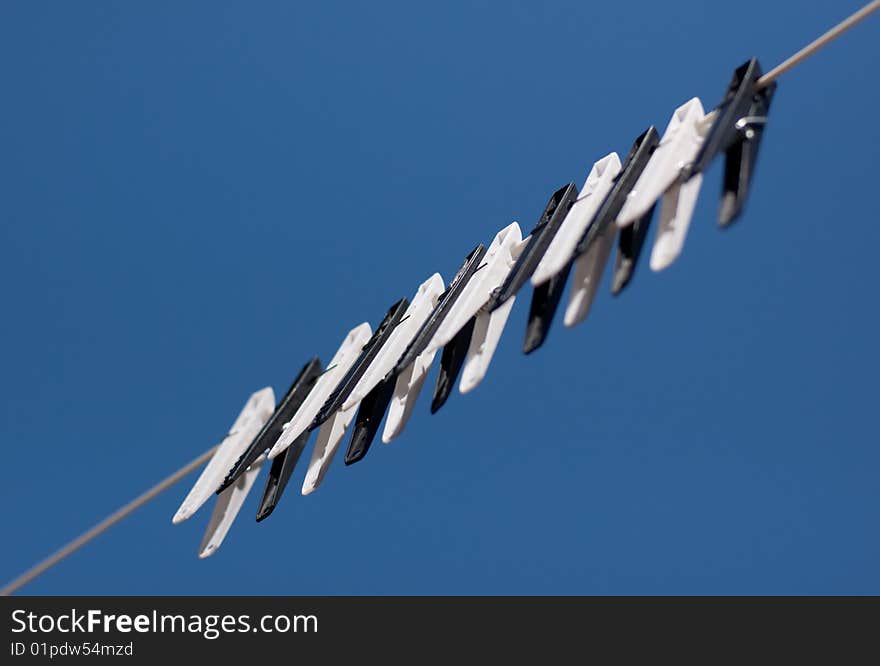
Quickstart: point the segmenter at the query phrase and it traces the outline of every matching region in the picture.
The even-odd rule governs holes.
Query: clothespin
[[[419,355],[426,351],[435,334],[446,317],[453,307],[474,274],[480,268],[482,259],[486,253],[485,245],[479,244],[470,252],[445,291],[441,296],[435,308],[419,329],[395,366],[395,374],[401,374],[405,368],[414,362]]]
[[[659,136],[652,125],[636,139],[621,169],[614,178],[614,182],[593,217],[574,251],[574,264],[575,274],[572,292],[565,316],[565,325],[573,326],[582,321],[588,314],[610,252],[616,229],[614,222],[623,206],[627,195],[640,176],[659,141]]]
[[[322,373],[323,369],[319,359],[315,357],[305,364],[276,408],[273,414],[227,476],[218,494],[237,481],[257,459],[261,457],[280,436],[285,426],[302,404]],[[308,432],[304,432],[287,448],[273,460],[270,467],[267,481],[257,513],[257,523],[269,516],[276,506],[308,440]]]
[[[525,244],[518,223],[514,222],[498,232],[483,257],[483,261],[464,288],[458,300],[450,309],[426,347],[428,353],[444,348],[441,357],[440,370],[431,406],[432,414],[441,408],[449,396],[471,346],[474,327],[474,319],[480,311],[486,308],[490,300],[507,278]]]
[[[400,434],[409,419],[430,367],[437,350],[426,351],[436,332],[454,306],[472,277],[480,268],[486,249],[484,245],[478,244],[467,256],[444,293],[440,297],[434,309],[419,329],[396,364],[393,372],[397,377],[388,411],[388,416],[383,434],[383,442],[387,443]]]
[[[403,317],[374,358],[342,406],[343,411],[358,407],[355,427],[345,460],[347,465],[356,462],[366,454],[392,396],[396,378],[394,370],[397,361],[405,350],[413,337],[434,309],[444,289],[443,278],[436,272],[420,285]]]
[[[376,356],[402,320],[409,303],[408,298],[402,298],[390,307],[371,337],[363,347],[358,357],[321,407],[308,430],[314,430],[322,424],[333,414],[342,407]]]
[[[773,82],[759,90],[757,85],[762,73],[758,59],[752,58],[734,71],[724,98],[717,108],[717,114],[706,138],[693,162],[682,171],[682,179],[687,180],[704,171],[718,154],[725,153],[725,167],[719,218],[719,223],[723,228],[734,221],[741,212],[746,199],[769,109],[777,85]]]
[[[515,296],[522,287],[532,276],[577,198],[577,189],[573,183],[569,183],[552,194],[536,225],[530,233],[527,245],[521,252],[515,264],[508,274],[504,282],[487,307],[491,311],[498,309],[509,299]]]
[[[357,359],[363,347],[371,335],[371,327],[369,323],[364,322],[348,332],[324,371],[316,380],[314,385],[299,408],[284,428],[280,436],[268,453],[268,458],[273,459],[277,457],[304,433],[308,433],[310,424],[335,387]]]
[[[434,351],[450,342],[455,336],[481,308],[485,306],[496,289],[500,287],[509,274],[515,260],[515,253],[523,242],[519,224],[514,222],[497,233],[485,254],[481,264],[462,292],[456,303],[450,309],[426,347],[426,352]]]
[[[577,198],[577,189],[573,183],[569,183],[552,194],[535,227],[530,234],[527,246],[523,249],[505,281],[488,305],[489,313],[497,311],[512,298],[533,275],[560,229]],[[564,285],[564,280],[534,290],[530,307],[530,314],[524,346],[524,352],[529,353],[541,345],[546,336],[536,334],[540,326],[535,323],[542,320],[549,314],[551,319]]]
[[[579,241],[584,235],[602,203],[610,192],[621,169],[621,164],[617,153],[612,152],[594,164],[576,200],[568,212],[559,229],[533,273],[531,280],[536,292],[532,302],[524,350],[528,353],[541,345],[546,337],[572,266],[572,261]],[[577,260],[579,267],[589,266],[597,247]]]
[[[355,416],[359,400],[346,407],[348,399],[386,343],[393,339],[395,330],[402,321],[410,304],[407,298],[402,298],[391,306],[372,336],[363,346],[359,355],[320,408],[309,426],[309,430],[319,429],[319,433],[306,476],[302,491],[304,495],[315,490],[325,474],[351,421]]]
[[[285,426],[302,404],[323,370],[319,359],[315,357],[304,365],[273,412],[249,446],[232,467],[217,492],[218,494],[234,483],[254,461],[258,458],[278,440]]]
[[[658,200],[662,197],[659,224],[650,262],[651,268],[657,272],[670,265],[680,254],[693,213],[702,182],[702,174],[696,172],[687,182],[680,178],[682,169],[693,161],[704,142],[716,113],[705,114],[700,100],[696,97],[675,109],[661,140],[640,177],[628,195],[626,201],[617,218],[617,226],[623,231],[636,225],[650,213]]]
[[[239,458],[274,411],[274,392],[270,386],[252,394],[241,411],[230,429],[228,434],[210,460],[174,515],[172,522],[177,524],[193,515],[218,488],[233,463]]]

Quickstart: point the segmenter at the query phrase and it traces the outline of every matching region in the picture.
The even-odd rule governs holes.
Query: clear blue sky
[[[674,108],[696,94],[708,109],[719,101],[733,69],[754,54],[768,69],[863,3],[674,0],[669,2],[229,3],[4,2],[0,11],[0,251],[3,484],[0,579],[13,576],[221,438],[250,392],[269,384],[280,394],[310,355],[329,359],[346,330],[367,319],[375,326],[389,305],[437,270],[448,280],[469,249],[515,219],[530,230],[550,193],[570,179],[580,185],[594,161],[614,149],[622,154],[651,122],[662,130]],[[253,521],[262,480],[217,556],[202,562],[195,557],[209,508],[179,527],[170,521],[193,476],[26,588],[33,594],[383,594],[880,593],[880,439],[877,435],[879,241],[878,202],[880,16],[873,18],[780,81],[746,213],[734,229],[716,230],[720,162],[710,170],[683,255],[669,271],[654,275],[643,261],[629,290],[614,300],[607,277],[588,322],[570,331],[557,319],[546,346],[528,358],[521,354],[528,298],[518,303],[485,383],[430,417],[425,393],[403,437],[347,469],[338,457],[322,489],[301,498],[302,464],[276,513],[261,525]]]

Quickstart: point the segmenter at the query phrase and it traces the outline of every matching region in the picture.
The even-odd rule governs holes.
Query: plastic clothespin
[[[529,235],[529,240],[503,284],[487,306],[490,311],[498,309],[509,299],[515,296],[525,283],[531,278],[562,225],[577,197],[577,188],[572,182],[553,192],[536,225]]]
[[[252,441],[263,425],[270,417],[274,409],[275,402],[273,388],[267,387],[252,394],[239,414],[226,437],[210,460],[174,515],[172,522],[177,524],[193,515],[218,488],[233,463],[237,460]]]
[[[425,351],[432,352],[449,343],[456,335],[481,308],[487,305],[495,290],[499,288],[508,276],[515,263],[515,254],[523,241],[519,224],[514,222],[498,232],[484,255],[482,263],[462,292],[458,300],[450,310],[427,345]]]
[[[475,317],[486,308],[493,296],[506,280],[525,245],[518,223],[513,222],[496,234],[483,258],[483,262],[463,290],[459,298],[442,322],[426,348],[426,352],[430,353],[443,347],[438,378],[431,404],[431,412],[436,413],[448,399],[472,343]]]
[[[615,177],[612,185],[575,248],[573,288],[565,315],[565,326],[573,326],[585,319],[589,311],[613,244],[616,227],[614,222],[623,206],[627,196],[645,168],[651,155],[660,141],[655,127],[651,126],[636,139],[622,167]],[[614,282],[619,285],[620,277]]]
[[[348,399],[386,343],[393,339],[395,331],[404,318],[404,314],[410,305],[408,299],[403,298],[392,305],[370,339],[364,344],[360,354],[328,397],[309,426],[309,430],[320,428],[319,433],[303,486],[302,494],[308,494],[317,488],[324,476],[349,425],[357,410],[358,402],[346,407]]]
[[[218,494],[234,483],[245,471],[258,458],[277,441],[285,426],[300,407],[313,387],[323,369],[320,361],[316,356],[303,366],[286,393],[276,407],[273,413],[263,426],[250,445],[235,463],[218,489]]]
[[[382,438],[384,443],[388,443],[400,434],[411,416],[415,403],[423,385],[437,350],[427,352],[426,349],[442,323],[455,304],[472,277],[480,267],[486,251],[485,245],[478,244],[467,256],[447,288],[440,297],[434,309],[419,329],[396,364],[393,373],[397,377],[388,411],[388,416]]]
[[[304,366],[270,419],[257,436],[252,444],[227,477],[226,485],[233,483],[275,442],[282,432],[285,425],[300,407],[323,371],[319,358],[315,357]],[[257,512],[256,521],[260,522],[272,513],[280,500],[282,494],[307,442],[309,434],[306,430],[293,443],[274,459],[269,469],[267,481]]]
[[[396,328],[403,318],[409,304],[408,298],[403,298],[391,305],[371,337],[363,347],[360,354],[344,376],[333,390],[314,418],[309,430],[317,429],[336,412],[342,407],[383,346],[391,337]]]
[[[572,266],[572,259],[578,244],[602,203],[610,191],[622,166],[617,153],[612,152],[594,164],[578,196],[534,272],[531,279],[536,291],[529,316],[524,349],[527,353],[539,347],[546,338]],[[589,264],[595,248],[590,256],[579,258],[579,265]]]
[[[284,428],[280,436],[268,453],[268,458],[273,460],[302,435],[308,433],[309,426],[318,412],[340,380],[357,359],[363,347],[371,335],[371,325],[365,322],[349,331],[324,371],[317,379],[314,385],[299,408]]]
[[[483,258],[486,253],[485,245],[479,244],[469,253],[446,290],[441,296],[432,312],[419,329],[396,364],[394,370],[396,374],[401,374],[405,368],[414,362],[419,355],[426,351],[435,334],[463,292],[472,277],[480,267]]]
[[[685,182],[680,177],[682,169],[693,161],[704,142],[715,116],[714,112],[706,115],[699,99],[695,97],[675,109],[661,140],[636,184],[630,192],[617,220],[617,226],[623,230],[634,226],[651,212],[657,201],[662,198],[659,225],[650,261],[651,269],[658,271],[668,267],[680,254],[694,210],[702,181],[702,174],[694,174],[692,178]]]
[[[522,287],[533,275],[562,226],[577,198],[577,188],[573,183],[569,183],[552,194],[538,222],[530,235],[528,244],[523,250],[505,282],[489,304],[488,308],[491,313],[499,311]],[[538,348],[546,337],[546,329],[542,335],[540,322],[552,314],[555,310],[565,283],[565,279],[549,281],[533,291],[523,351],[527,354]]]
[[[401,321],[388,338],[342,405],[343,411],[358,408],[355,427],[345,460],[346,464],[357,462],[366,454],[391,398],[396,378],[394,371],[395,364],[407,347],[413,337],[434,309],[444,289],[443,278],[436,273],[420,285]]]
[[[683,169],[682,178],[687,180],[704,171],[718,154],[725,153],[725,165],[719,219],[720,226],[726,227],[739,216],[746,200],[772,98],[777,86],[774,82],[759,90],[757,84],[762,72],[758,59],[752,58],[734,71],[724,98],[716,110],[716,116],[705,140],[693,162]]]

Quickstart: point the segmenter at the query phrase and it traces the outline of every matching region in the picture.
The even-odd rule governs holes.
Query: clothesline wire
[[[169,488],[210,459],[218,448],[219,444],[212,447],[83,533],[0,589],[0,597],[10,595],[51,568]],[[762,76],[757,83],[757,89],[765,87],[869,16],[880,8],[880,0],[873,0]]]

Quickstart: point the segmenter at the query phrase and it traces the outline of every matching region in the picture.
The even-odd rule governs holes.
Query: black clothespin
[[[594,240],[609,230],[613,233],[612,227],[626,200],[627,196],[634,186],[644,170],[651,155],[659,144],[660,137],[654,126],[650,127],[636,139],[620,171],[614,179],[614,183],[587,228],[575,251],[575,257],[583,254]]]
[[[408,298],[403,298],[391,306],[371,337],[363,347],[360,355],[343,378],[339,382],[321,408],[310,426],[309,431],[316,429],[341,407],[389,336],[402,319],[409,304]]]
[[[475,316],[468,321],[444,347],[441,356],[439,371],[430,409],[432,414],[437,412],[446,402],[451,393],[457,378],[464,364],[473,334],[475,323]]]
[[[623,206],[628,195],[640,177],[654,151],[659,144],[660,137],[654,126],[650,127],[636,139],[620,171],[615,178],[612,186],[589,225],[575,252],[575,258],[586,251],[589,246],[605,233],[615,233],[615,221]],[[632,225],[636,229],[630,229],[618,239],[618,253],[615,263],[615,274],[612,286],[613,293],[618,293],[629,281],[633,273],[653,212],[653,206],[650,211]]]
[[[254,439],[229,472],[216,493],[219,494],[234,483],[263,453],[275,443],[282,433],[284,426],[293,416],[302,404],[323,370],[319,358],[315,357],[303,366],[286,393],[277,405],[275,410],[263,426]],[[275,462],[279,462],[280,456]]]
[[[541,216],[529,235],[530,239],[502,284],[487,305],[489,313],[496,310],[517,293],[533,274],[572,206],[577,199],[578,191],[574,183],[569,183],[552,194]]]
[[[538,222],[530,235],[530,241],[521,254],[505,282],[487,306],[491,312],[499,307],[519,290],[534,272],[577,198],[578,191],[574,183],[569,183],[552,194]],[[533,290],[523,351],[527,354],[538,348],[546,338],[549,322],[552,318],[563,292],[569,271],[568,268]]]
[[[617,295],[627,286],[632,278],[656,207],[656,203],[642,216],[621,230],[618,236],[618,250],[616,254],[612,284],[612,294]]]
[[[350,465],[359,461],[366,455],[392,398],[396,379],[396,375],[390,373],[364,397],[359,405],[351,438],[344,460],[346,465]]]
[[[441,296],[432,312],[419,329],[397,363],[393,371],[395,375],[399,374],[414,361],[427,347],[442,322],[458,298],[467,283],[473,275],[480,267],[480,263],[486,252],[486,247],[482,244],[478,244],[468,255],[446,290]]]
[[[725,153],[725,167],[719,216],[719,226],[726,227],[738,217],[742,210],[748,194],[751,178],[754,171],[759,147],[776,84],[772,83],[760,89],[757,84],[763,72],[757,59],[752,58],[734,71],[724,98],[716,110],[717,115],[701,148],[694,161],[683,169],[682,177],[685,181],[696,174],[705,171],[717,154]]]

